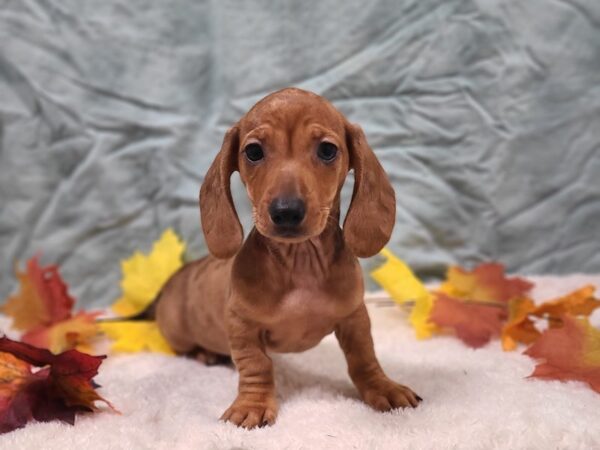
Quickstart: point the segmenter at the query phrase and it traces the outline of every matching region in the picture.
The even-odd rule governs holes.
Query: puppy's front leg
[[[275,391],[272,361],[267,354],[260,336],[260,330],[257,325],[244,320],[234,312],[229,312],[227,319],[231,357],[239,373],[238,396],[222,416],[221,420],[228,421],[248,429],[258,426],[271,425],[275,422],[278,408]]]
[[[370,328],[370,320],[364,302],[356,311],[337,325],[335,331],[336,336],[345,355],[348,365],[348,371],[363,400],[376,410],[382,411],[409,406],[416,407],[422,399],[409,388],[394,382],[386,376],[376,358]]]

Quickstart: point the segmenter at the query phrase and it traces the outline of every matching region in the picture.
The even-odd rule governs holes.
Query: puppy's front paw
[[[379,411],[388,411],[392,409],[408,407],[416,407],[423,399],[415,393],[409,388],[394,382],[386,377],[383,377],[369,382],[360,392],[362,399],[371,407]]]
[[[278,407],[277,402],[274,396],[270,394],[239,394],[237,398],[221,417],[221,420],[231,422],[236,425],[244,428],[251,429],[258,426],[261,427],[268,425],[273,425],[276,419]]]

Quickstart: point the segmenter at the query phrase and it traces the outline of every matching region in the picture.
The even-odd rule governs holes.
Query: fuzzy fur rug
[[[249,431],[243,430],[217,420],[236,395],[237,373],[230,367],[207,367],[188,359],[150,354],[108,357],[96,379],[103,387],[99,392],[122,411],[122,415],[107,412],[79,417],[74,427],[58,423],[36,423],[0,437],[0,449],[232,449],[455,449],[600,449],[600,396],[580,382],[561,383],[525,379],[534,369],[534,361],[518,352],[503,353],[497,340],[478,350],[469,349],[453,337],[438,337],[425,341],[416,341],[403,311],[395,307],[370,307],[376,350],[385,371],[394,379],[412,387],[425,400],[419,408],[382,414],[371,410],[360,401],[346,373],[345,361],[334,336],[329,336],[317,347],[305,353],[274,356],[280,409],[277,423],[272,427]],[[568,277],[530,277],[537,284],[533,296],[538,300],[546,300],[591,282],[600,289],[600,276],[577,275]],[[591,321],[600,326],[600,315],[596,312]]]

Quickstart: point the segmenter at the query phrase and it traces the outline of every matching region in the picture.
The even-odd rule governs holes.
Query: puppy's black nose
[[[281,197],[273,200],[268,209],[271,219],[275,225],[286,227],[294,227],[299,225],[302,221],[305,215],[305,205],[302,199],[295,197]]]

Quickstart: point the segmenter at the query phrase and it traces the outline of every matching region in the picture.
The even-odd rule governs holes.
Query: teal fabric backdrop
[[[224,131],[258,99],[276,89],[294,84],[329,97],[351,120],[361,124],[395,186],[398,200],[397,224],[389,247],[424,275],[440,275],[448,263],[470,264],[496,258],[513,271],[528,273],[599,272],[600,261],[600,2],[594,0],[549,1],[545,0],[420,0],[200,1],[196,0],[0,1],[0,299],[16,287],[12,265],[42,251],[44,262],[57,262],[81,305],[105,306],[118,296],[119,261],[136,249],[147,250],[163,229],[172,225],[189,243],[190,258],[206,251],[199,225],[197,193],[204,174],[219,147]],[[249,212],[239,180],[232,180],[242,222],[249,226]],[[347,205],[351,182],[344,191]]]

